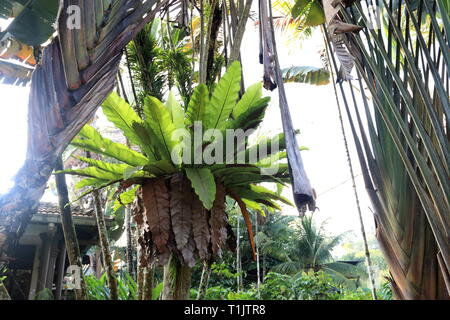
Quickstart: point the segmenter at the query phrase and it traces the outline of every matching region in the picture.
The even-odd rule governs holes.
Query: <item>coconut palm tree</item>
[[[389,266],[394,294],[398,299],[448,299],[450,291],[450,248],[448,235],[450,231],[449,118],[450,114],[449,87],[449,73],[450,59],[449,44],[450,24],[448,3],[442,0],[422,1],[378,1],[378,12],[369,9],[366,2],[323,0],[327,20],[327,38],[330,52],[334,51],[337,56],[331,55],[331,65],[341,80],[349,80],[347,85],[339,82],[339,93],[350,122],[366,187],[373,205],[377,237]],[[357,81],[351,81],[356,75],[351,71],[355,65]]]
[[[274,271],[291,274],[297,274],[311,270],[315,272],[322,271],[329,273],[332,277],[339,281],[345,281],[359,273],[358,269],[353,265],[348,263],[334,261],[332,252],[343,240],[346,234],[345,233],[334,236],[327,236],[324,227],[324,223],[318,225],[314,222],[313,215],[308,215],[300,219],[298,230],[295,231],[289,245],[284,253],[284,261],[273,268]]]

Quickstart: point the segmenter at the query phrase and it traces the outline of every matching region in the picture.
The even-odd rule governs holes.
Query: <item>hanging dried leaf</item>
[[[222,248],[224,245],[226,240],[227,232],[226,228],[227,224],[227,219],[225,211],[225,190],[222,184],[217,183],[216,198],[215,198],[213,206],[211,210],[211,214],[209,223],[211,228],[211,235],[212,251],[215,256],[221,257],[222,253]]]
[[[354,58],[349,52],[345,46],[345,34],[335,34],[332,39],[333,46],[337,57],[340,62],[341,66],[337,78],[337,82],[353,80],[353,76],[351,74],[355,64]]]
[[[209,259],[210,255],[209,253],[210,235],[210,228],[208,222],[209,216],[208,212],[204,207],[198,196],[194,194],[192,204],[192,226],[193,236],[197,249],[200,259],[204,261]]]
[[[182,256],[185,263],[186,264],[190,267],[194,267],[196,262],[195,255],[195,243],[191,233],[187,243],[181,250]]]
[[[139,262],[142,267],[146,267],[152,263],[153,250],[152,249],[153,245],[150,232],[138,227],[139,236],[138,239],[138,244],[140,245],[139,250]]]
[[[169,193],[165,183],[165,178],[160,178],[148,180],[142,187],[143,202],[145,210],[145,216],[154,242],[159,252],[160,253],[164,253],[168,250],[167,245],[169,238],[169,234],[171,226],[170,219],[170,209]]]
[[[133,217],[138,226],[141,226],[144,222],[144,210],[142,196],[142,188],[139,188],[136,192],[136,197],[134,201],[132,211],[133,213]]]
[[[170,213],[171,214],[172,228],[174,234],[176,245],[179,250],[186,246],[191,235],[192,223],[192,194],[193,192],[189,181],[183,174],[179,173],[172,176],[171,181]]]
[[[355,1],[347,0],[349,1],[335,0],[324,0],[323,3],[328,29],[332,43],[341,66],[337,79],[338,82],[344,81],[353,80],[351,73],[355,64],[355,58],[358,58],[355,52],[351,53],[346,47],[346,34],[351,33],[356,33],[363,29],[362,27],[352,24],[344,23],[339,16],[339,11],[345,7],[351,6]]]
[[[166,252],[158,254],[156,258],[156,261],[157,265],[162,266],[166,265],[168,262],[172,254],[172,252],[170,251],[166,251]]]
[[[260,63],[264,65],[263,86],[266,90],[272,91],[277,88],[277,85],[275,77],[275,63],[274,58],[275,54],[273,46],[273,42],[271,40],[271,32],[267,9],[267,5],[265,1],[260,1],[259,4],[260,37]]]

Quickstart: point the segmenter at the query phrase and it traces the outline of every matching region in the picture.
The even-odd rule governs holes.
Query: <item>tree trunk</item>
[[[28,111],[28,138],[27,155],[24,165],[15,177],[15,186],[6,194],[0,198],[0,257],[6,257],[6,254],[14,250],[15,246],[38,207],[39,202],[44,192],[48,180],[54,168],[58,157],[87,121],[91,119],[98,107],[114,87],[123,49],[126,45],[145,24],[151,20],[166,0],[160,1],[153,10],[156,0],[149,0],[144,2],[128,1],[121,1],[113,11],[109,5],[102,8],[100,13],[103,18],[98,24],[83,21],[80,29],[67,28],[68,15],[67,8],[71,5],[77,4],[81,1],[63,0],[57,24],[59,34],[44,50],[42,61],[33,72]],[[99,12],[94,1],[85,1],[81,7],[81,17],[91,17],[93,12]]]
[[[139,300],[143,300],[144,294],[144,282],[145,276],[144,278],[145,271],[145,267],[144,267],[140,264],[139,263],[137,270],[137,299]]]
[[[154,267],[150,266],[144,268],[143,277],[144,277],[143,281],[142,300],[152,300],[153,289],[154,281]]]
[[[209,278],[210,277],[212,261],[205,261],[203,265],[202,273],[198,291],[197,300],[203,300],[205,297],[208,286]]]
[[[241,279],[242,277],[241,270],[242,272],[241,263],[241,259],[240,240],[240,218],[241,217],[237,216],[237,222],[236,247],[236,269],[238,274],[237,277],[237,292],[240,292],[241,288],[241,283],[242,283]]]
[[[258,224],[258,217],[259,213],[257,212],[256,211],[255,218],[255,240],[256,254],[257,274],[257,287],[258,297],[260,297],[260,285],[261,279],[260,264],[258,236],[259,229]]]
[[[61,223],[64,236],[68,259],[71,266],[77,266],[79,269],[81,278],[80,280],[81,288],[75,290],[76,300],[83,300],[87,299],[86,291],[86,286],[82,270],[82,259],[80,251],[74,223],[73,222],[71,209],[65,175],[63,174],[56,174],[55,177],[56,187],[58,195],[59,207],[61,214]],[[62,158],[60,155],[57,160],[55,169],[58,171],[64,169]]]
[[[106,275],[107,275],[109,289],[110,291],[110,300],[118,300],[118,292],[117,281],[114,270],[114,267],[111,255],[107,232],[106,224],[101,203],[100,197],[98,191],[94,191],[93,194],[97,224],[98,228],[99,238],[101,246]]]
[[[168,262],[164,267],[164,284],[162,298],[164,300],[189,300],[190,287],[191,281],[192,269],[186,265],[181,264],[176,254],[172,254]]]
[[[126,251],[127,261],[127,268],[128,272],[132,278],[136,281],[136,270],[133,257],[133,243],[132,238],[133,236],[131,228],[131,212],[129,208],[125,208],[125,225],[127,241],[127,247]]]

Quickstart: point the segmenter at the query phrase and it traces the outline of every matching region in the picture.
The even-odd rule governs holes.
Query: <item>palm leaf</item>
[[[330,80],[330,75],[329,71],[323,68],[319,68],[308,66],[293,66],[288,68],[282,69],[283,80],[286,82],[290,82],[303,83],[314,85],[325,85],[329,84]]]
[[[321,5],[318,0],[296,0],[295,4],[292,8],[291,15],[292,13],[293,18],[297,18],[301,17],[305,21],[304,23],[308,26],[317,26],[323,24],[325,21],[325,16]]]
[[[396,296],[403,299],[432,299],[448,297],[450,293],[434,288],[443,286],[442,275],[448,274],[450,267],[448,240],[446,236],[450,226],[449,209],[450,188],[449,181],[449,144],[448,135],[450,108],[448,81],[445,77],[449,70],[448,36],[448,14],[444,14],[441,20],[437,19],[443,8],[443,1],[392,1],[382,0],[379,4],[385,15],[379,31],[369,28],[357,35],[345,35],[347,49],[353,55],[360,79],[359,86],[363,106],[358,106],[358,99],[351,83],[347,92],[340,83],[340,95],[352,95],[344,104],[349,119],[366,185],[375,210],[379,230],[377,234],[395,282]],[[341,12],[344,23],[354,24],[357,18],[364,25],[371,25],[371,17],[366,14],[365,4],[361,3]],[[364,91],[365,85],[374,100],[369,100]],[[338,69],[332,55],[333,69]],[[430,266],[439,264],[439,268],[431,270]],[[354,115],[350,109],[353,100]],[[366,119],[367,127],[361,120]]]

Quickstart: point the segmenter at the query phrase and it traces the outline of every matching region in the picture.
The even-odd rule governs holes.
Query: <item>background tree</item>
[[[297,274],[311,270],[314,272],[323,271],[330,274],[335,280],[345,282],[361,274],[360,270],[352,264],[342,261],[335,261],[332,255],[332,251],[343,241],[346,233],[335,236],[326,235],[323,223],[317,226],[313,219],[313,215],[308,215],[300,219],[298,225],[298,229],[294,231],[293,235],[290,239],[290,243],[283,252],[284,257],[284,261],[274,267],[273,271],[290,274]]]

